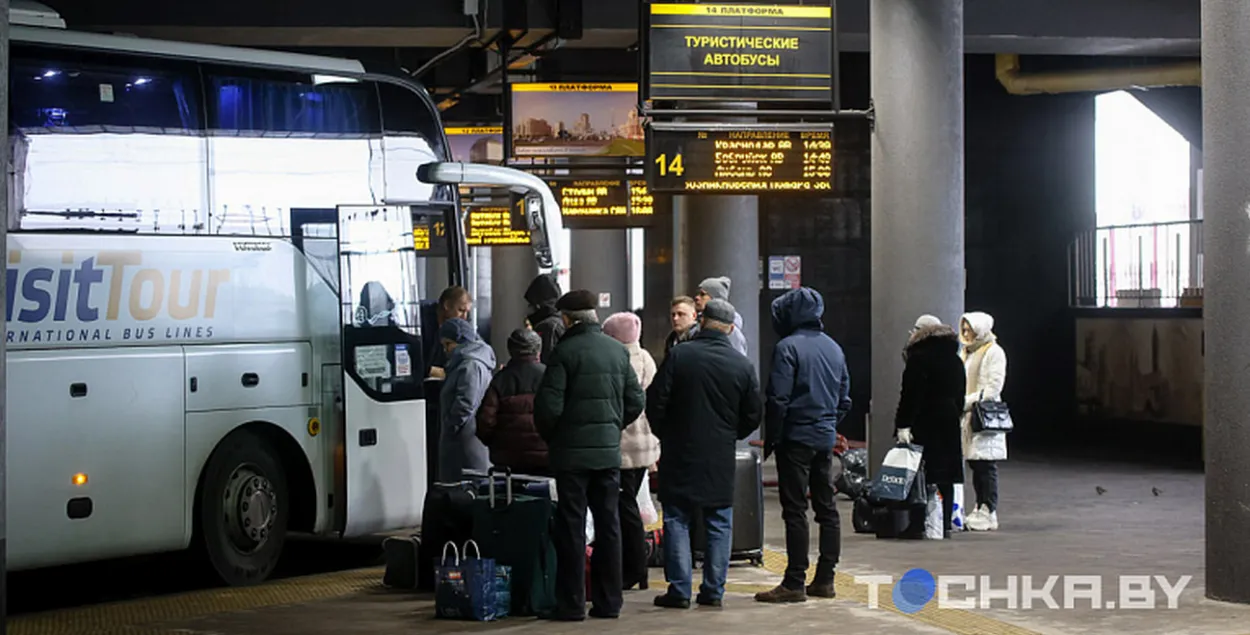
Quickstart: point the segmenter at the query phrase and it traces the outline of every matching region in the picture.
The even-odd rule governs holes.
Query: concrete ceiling
[[[245,46],[278,47],[367,47],[440,49],[452,46],[472,30],[472,22],[461,13],[462,0],[302,0],[296,4],[279,0],[42,0],[60,12],[72,28],[127,33],[144,36]],[[1027,55],[1197,56],[1199,52],[1199,0],[965,0],[966,51],[970,53],[1015,53]],[[583,38],[564,42],[567,48],[625,49],[637,42],[638,0],[584,0]],[[841,0],[838,4],[840,46],[847,51],[868,50],[868,0]],[[524,10],[510,16],[511,23],[528,25],[527,41],[534,41],[551,32],[556,22],[556,0],[527,0]],[[504,0],[482,0],[486,17],[484,26],[488,36],[504,28]]]

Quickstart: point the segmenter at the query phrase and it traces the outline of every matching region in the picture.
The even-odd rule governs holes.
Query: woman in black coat
[[[943,500],[945,535],[949,537],[952,521],[954,484],[963,483],[963,458],[960,429],[966,378],[963,364],[958,355],[959,341],[956,331],[930,316],[923,316],[917,323],[904,350],[905,368],[903,376],[901,397],[896,414],[895,428],[898,441],[923,445],[924,474],[927,484],[936,484]]]

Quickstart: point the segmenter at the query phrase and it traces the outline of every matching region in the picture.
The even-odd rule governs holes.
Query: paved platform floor
[[[379,570],[365,570],[279,582],[253,589],[228,589],[19,618],[10,625],[10,633],[179,633],[204,635],[439,632],[524,632],[679,633],[695,629],[729,635],[766,633],[784,629],[786,633],[955,633],[1077,635],[1100,633],[1237,635],[1250,633],[1250,608],[1207,601],[1203,595],[1202,473],[1129,466],[1015,458],[1002,466],[1000,531],[992,533],[962,533],[947,541],[889,541],[851,532],[849,503],[841,502],[844,540],[838,600],[812,600],[803,605],[771,606],[755,604],[750,594],[776,584],[785,565],[783,533],[775,490],[768,491],[766,539],[769,551],[764,568],[737,566],[732,569],[726,608],[676,611],[653,608],[651,598],[662,589],[662,572],[654,569],[652,590],[629,593],[622,619],[561,625],[522,618],[487,624],[435,621],[431,597],[381,590]],[[1039,601],[1031,608],[1008,608],[1005,600],[969,609],[940,608],[936,599],[911,615],[895,608],[890,585],[880,589],[878,607],[870,608],[869,586],[855,583],[856,576],[889,575],[895,579],[919,567],[939,577],[955,575],[988,576],[993,589],[1007,589],[1009,576],[1033,576],[1032,587],[1040,589],[1047,576],[1100,575],[1103,602],[1120,602],[1119,575],[1165,576],[1169,584],[1191,575],[1173,610],[1156,582],[1154,609],[1090,609],[1088,600],[1076,600],[1074,610],[1050,609]],[[1061,608],[1067,599],[1061,577],[1050,595]],[[956,586],[951,598],[960,599],[971,595]]]

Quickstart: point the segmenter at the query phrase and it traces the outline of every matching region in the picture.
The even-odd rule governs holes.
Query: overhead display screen
[[[585,157],[642,157],[645,153],[645,134],[637,109],[637,83],[518,83],[509,85],[510,97],[509,120],[512,156],[520,158]]]
[[[486,164],[502,164],[504,159],[503,126],[483,126],[481,127],[449,127],[445,129],[449,144],[453,161]]]
[[[598,229],[644,227],[650,225],[653,214],[653,199],[645,182],[616,179],[584,179],[582,180],[550,181],[549,185],[560,204],[564,226],[570,229]]]
[[[646,99],[683,101],[692,100],[731,101],[745,99],[768,101],[832,102],[832,57],[833,47],[832,12],[830,6],[793,5],[657,3],[649,6],[647,38],[648,82]]]
[[[413,215],[413,224],[414,247],[418,255],[422,257],[447,257],[447,249],[446,228],[444,221],[425,215]]]
[[[804,129],[795,126],[784,129],[719,129],[713,130],[652,128],[647,169],[648,182],[653,193],[802,193],[825,194],[832,190],[833,154],[832,130],[827,126]]]
[[[512,208],[504,206],[494,207],[469,207],[465,215],[466,235],[467,244],[472,247],[481,247],[530,245],[530,232],[521,224],[519,229],[514,217],[517,215]]]

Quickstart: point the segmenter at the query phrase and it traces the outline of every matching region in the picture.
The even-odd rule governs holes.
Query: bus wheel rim
[[[269,538],[278,512],[278,501],[271,481],[255,465],[239,465],[231,474],[225,487],[223,505],[225,527],[231,542],[236,549],[245,554],[253,553],[264,547]]]

